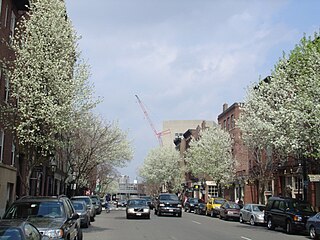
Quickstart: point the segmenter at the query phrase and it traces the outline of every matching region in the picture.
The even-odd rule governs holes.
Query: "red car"
[[[239,222],[240,214],[240,207],[237,203],[229,201],[225,201],[220,207],[220,211],[219,218],[222,219],[228,220],[229,219],[238,220]]]

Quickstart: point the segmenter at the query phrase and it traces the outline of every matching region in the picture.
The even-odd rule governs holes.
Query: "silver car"
[[[265,205],[257,204],[245,204],[243,208],[240,211],[240,223],[248,222],[252,225],[260,224],[264,224],[264,215]]]
[[[90,221],[93,222],[95,221],[96,211],[94,206],[92,202],[92,199],[88,196],[75,196],[71,197],[71,200],[74,201],[84,201],[86,204],[89,210],[90,214]]]

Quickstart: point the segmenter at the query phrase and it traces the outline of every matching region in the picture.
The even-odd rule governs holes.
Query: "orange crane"
[[[137,99],[140,106],[152,129],[159,142],[160,146],[163,146],[162,138],[161,138],[163,135],[171,133],[170,130],[170,129],[163,131],[159,132],[155,129],[154,125],[149,116],[147,111],[142,102],[138,96],[139,95],[135,95],[135,96]]]

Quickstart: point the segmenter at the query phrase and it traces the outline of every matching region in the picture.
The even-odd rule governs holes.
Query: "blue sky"
[[[138,175],[137,171],[150,149],[158,146],[158,143],[134,95],[138,95],[148,110],[149,115],[158,131],[162,130],[162,122],[166,120],[185,120],[202,119],[216,121],[224,103],[240,102],[244,100],[247,87],[251,84],[268,75],[284,52],[288,53],[299,41],[304,34],[308,36],[320,30],[320,1],[314,0],[299,1],[295,0],[196,0],[66,0],[68,14],[78,34],[82,37],[78,44],[83,56],[91,67],[90,81],[95,85],[95,95],[105,99],[95,111],[108,121],[118,121],[121,128],[129,133],[129,138],[132,142],[135,153],[134,159],[119,173],[129,175],[132,181]]]

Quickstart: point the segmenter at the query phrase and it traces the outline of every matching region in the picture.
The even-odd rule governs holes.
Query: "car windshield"
[[[307,212],[314,212],[312,207],[309,203],[301,202],[291,202],[293,203],[289,203],[289,207],[290,209],[294,209],[298,211]]]
[[[214,202],[214,204],[222,204],[226,201],[223,199],[215,199]]]
[[[230,202],[226,204],[226,208],[233,209],[240,209],[239,205],[235,203]]]
[[[147,204],[146,200],[142,199],[138,199],[136,200],[129,200],[128,203],[129,206],[136,205],[147,205]]]
[[[159,198],[161,200],[171,200],[178,201],[179,200],[177,196],[175,195],[160,195]]]
[[[253,211],[257,212],[261,212],[265,210],[265,206],[255,205],[252,206],[253,210]]]
[[[86,198],[72,198],[72,200],[83,201],[85,201],[88,206],[89,204],[90,206],[91,202],[89,197],[84,197]]]
[[[84,204],[83,204],[80,202],[72,202],[73,206],[74,206],[75,210],[82,211],[80,210],[84,210]]]
[[[4,217],[4,218],[9,219],[18,218],[39,217],[48,217],[59,218],[64,217],[64,214],[61,202],[47,201],[49,202],[30,202],[20,203],[12,205]]]
[[[191,198],[190,201],[190,203],[198,203],[198,199],[194,198]]]
[[[1,226],[0,229],[0,239],[9,239],[7,240],[11,239],[18,240],[23,239],[20,232],[17,228],[13,228],[8,226],[9,227],[5,227]]]

